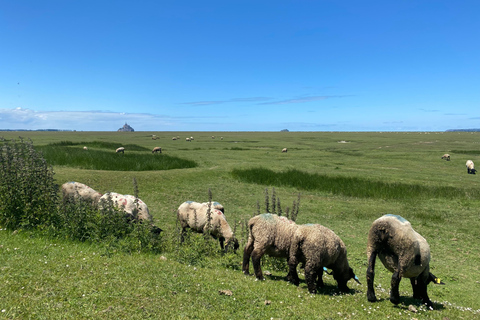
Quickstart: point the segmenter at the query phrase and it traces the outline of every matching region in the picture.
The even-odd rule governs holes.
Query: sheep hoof
[[[375,295],[367,294],[367,298],[369,302],[376,302],[377,300]]]
[[[396,305],[397,305],[401,302],[400,301],[399,297],[390,297],[391,304],[392,303]]]

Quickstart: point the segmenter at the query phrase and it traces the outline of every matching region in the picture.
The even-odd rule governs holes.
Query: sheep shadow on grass
[[[403,310],[408,310],[410,305],[411,305],[418,309],[418,308],[422,306],[426,308],[427,308],[425,304],[422,304],[422,303],[421,299],[416,299],[412,297],[402,297],[401,295],[400,299],[400,303],[397,305],[393,305],[394,308],[397,308]],[[433,306],[433,310],[443,310],[445,309],[444,305],[432,301]],[[382,301],[383,300],[389,301],[389,297],[385,299],[378,299],[378,301]]]

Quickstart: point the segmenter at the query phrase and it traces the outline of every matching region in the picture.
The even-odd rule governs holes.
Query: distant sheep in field
[[[154,147],[152,151],[152,153],[162,153],[162,148],[160,147]]]
[[[99,200],[103,195],[92,188],[82,183],[78,182],[65,182],[61,187],[64,200],[69,199],[81,199],[96,205]]]
[[[127,218],[131,219],[135,219],[147,221],[152,221],[152,217],[149,212],[147,205],[141,200],[132,195],[125,195],[113,192],[110,192],[103,195],[99,200],[100,205],[110,199],[115,207],[122,210],[126,213]]]
[[[414,230],[409,222],[400,216],[396,215],[387,214],[374,221],[371,227],[368,235],[367,256],[368,262],[367,275],[367,297],[369,302],[375,302],[376,300],[374,288],[375,262],[377,255],[388,270],[393,273],[391,283],[390,301],[395,304],[400,303],[399,286],[402,277],[409,278],[413,289],[413,298],[420,299],[429,307],[434,306],[427,295],[427,285],[431,282],[438,284],[444,284],[429,271],[430,253],[430,248],[426,240]]]
[[[193,136],[189,138],[191,139],[189,140],[193,141],[194,140]]]
[[[172,137],[172,140],[177,140],[177,137]]]
[[[210,137],[213,139],[215,139],[215,136]]]
[[[116,149],[116,153],[124,153],[125,148],[124,147],[120,147]]]
[[[188,142],[192,141],[191,140],[191,139],[187,137],[186,140]]]
[[[474,164],[472,160],[467,160],[466,165],[467,169],[467,173],[470,174],[476,174],[476,169],[474,168]]]
[[[223,137],[221,137],[221,140],[223,140]]]
[[[199,203],[191,201],[187,201],[180,205],[177,211],[177,217],[182,228],[182,242],[185,233],[188,228],[198,233],[210,233],[212,237],[219,240],[221,249],[227,251],[227,249],[233,246],[235,252],[239,246],[238,241],[234,236],[233,232],[226,219],[224,213],[216,208],[218,204],[223,210],[223,206],[218,203],[212,203],[210,207],[210,223],[208,223],[208,218],[207,214],[209,207],[209,203]]]
[[[264,280],[261,265],[261,257],[265,254],[275,257],[284,258],[289,258],[292,241],[298,225],[285,217],[274,214],[266,213],[255,216],[248,221],[249,237],[244,249],[242,270],[244,274],[249,274],[249,262],[251,258],[256,278],[260,280]],[[289,273],[287,279],[295,278]]]
[[[310,293],[316,293],[317,287],[323,287],[324,285],[322,277],[324,269],[328,268],[333,270],[331,274],[337,282],[339,290],[345,292],[349,291],[347,283],[351,278],[360,283],[349,264],[347,258],[347,251],[344,243],[333,231],[319,224],[311,224],[307,225],[299,225],[294,235],[291,245],[289,263],[289,273],[291,280],[295,285],[299,285],[299,279],[296,271],[298,263],[302,262],[305,267],[305,280]]]
[[[152,140],[156,140],[160,138],[159,137],[155,135],[152,135]]]
[[[445,160],[447,161],[450,161],[450,154],[445,154],[440,158]]]
[[[283,148],[282,151],[282,153],[287,153],[288,149],[287,148]]]
[[[83,150],[88,150],[88,148],[89,147],[85,146],[84,145]]]

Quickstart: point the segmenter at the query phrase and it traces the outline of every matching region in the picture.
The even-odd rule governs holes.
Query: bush
[[[57,224],[57,217],[58,187],[54,182],[52,167],[48,165],[42,155],[34,149],[33,144],[30,140],[26,141],[20,138],[20,141],[9,141],[1,140],[0,161],[0,224],[9,229],[44,227]]]

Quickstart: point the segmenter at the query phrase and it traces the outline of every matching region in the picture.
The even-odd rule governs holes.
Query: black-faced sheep
[[[186,140],[188,142],[192,141],[191,140],[191,139],[187,137]]]
[[[244,249],[243,262],[242,270],[244,274],[249,274],[249,261],[251,257],[255,275],[258,280],[264,280],[260,264],[261,258],[264,254],[275,257],[280,257],[289,258],[291,244],[298,225],[285,217],[274,214],[266,213],[255,216],[248,221],[249,234],[249,238]],[[289,272],[287,279],[294,277]]]
[[[376,298],[374,290],[374,276],[375,262],[377,255],[388,270],[393,273],[391,283],[390,301],[395,304],[398,304],[400,300],[399,293],[399,286],[401,277],[410,278],[413,291],[413,297],[420,300],[429,307],[433,305],[427,294],[427,285],[431,282],[439,284],[444,284],[429,271],[430,253],[430,249],[426,240],[414,230],[409,222],[400,216],[387,214],[374,221],[371,227],[368,235],[367,256],[368,260],[367,277],[367,299],[371,302],[375,302]]]
[[[124,153],[125,148],[124,147],[120,147],[116,149],[116,153]]]
[[[154,147],[152,151],[152,153],[162,153],[162,148],[160,147]]]
[[[182,228],[182,241],[183,239],[183,235],[188,228],[198,233],[210,233],[212,237],[219,240],[221,249],[226,251],[232,246],[235,252],[239,246],[238,241],[234,236],[233,232],[227,221],[223,212],[223,206],[216,202],[208,203],[199,203],[191,201],[186,201],[180,205],[177,211],[177,216]],[[210,223],[208,223],[208,212],[210,209]]]
[[[467,173],[470,174],[476,174],[476,169],[474,168],[474,164],[472,160],[467,160],[466,165],[467,169]]]
[[[96,205],[99,200],[103,195],[92,188],[82,183],[76,182],[65,182],[61,187],[64,200],[70,198],[78,199],[82,199]]]
[[[282,151],[282,153],[285,153],[289,150],[287,148],[283,148]]]
[[[103,195],[99,200],[100,205],[102,205],[102,202],[107,201],[110,199],[115,207],[122,210],[126,213],[127,218],[132,219],[136,219],[144,221],[152,221],[152,217],[149,212],[147,205],[141,200],[132,195],[125,195],[113,192],[110,192]]]
[[[440,158],[445,160],[447,161],[450,161],[450,154],[445,154]]]
[[[316,293],[317,287],[323,287],[324,285],[322,277],[324,269],[328,268],[332,270],[332,274],[338,285],[339,290],[346,292],[350,291],[347,285],[348,280],[353,279],[360,283],[349,264],[347,258],[347,250],[342,240],[331,230],[319,224],[311,224],[307,225],[299,225],[294,235],[290,250],[289,267],[289,273],[290,279],[295,285],[299,285],[299,279],[296,271],[298,263],[302,262],[305,267],[305,278],[308,289],[310,293]]]

